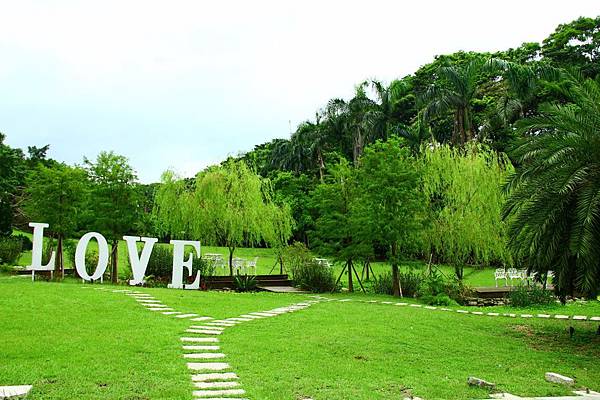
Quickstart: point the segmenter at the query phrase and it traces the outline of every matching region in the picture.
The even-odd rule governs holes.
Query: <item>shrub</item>
[[[294,265],[291,271],[295,285],[302,289],[317,293],[337,291],[339,289],[336,285],[336,280],[332,269],[324,266],[312,260],[311,261],[301,264]]]
[[[2,237],[0,240],[0,264],[15,264],[22,252],[22,244],[21,240],[10,237]]]
[[[234,288],[236,292],[245,292],[256,291],[258,284],[257,280],[254,276],[246,275],[236,275],[234,278]]]
[[[441,293],[434,296],[428,295],[421,298],[422,301],[429,305],[441,306],[445,306],[458,305],[458,303],[447,295],[442,293]]]
[[[292,271],[296,268],[304,264],[309,263],[313,261],[313,257],[310,251],[304,244],[299,242],[296,242],[286,247],[283,252],[283,259],[285,267],[290,271]]]
[[[31,239],[27,236],[22,234],[16,234],[18,235],[13,235],[12,238],[18,239],[21,243],[22,252],[23,251],[31,251],[33,247],[33,243]]]
[[[421,272],[413,270],[409,270],[407,271],[401,271],[399,274],[400,283],[402,290],[403,296],[408,297],[416,297],[420,286],[423,279],[423,275]]]
[[[391,272],[381,273],[379,276],[374,275],[373,277],[372,284],[371,288],[374,293],[379,294],[393,295],[393,283],[392,276]]]
[[[441,295],[445,296],[452,300],[453,304],[460,303],[462,304],[466,298],[471,296],[471,288],[455,278],[447,278],[434,269],[429,275],[423,278],[418,290],[418,297],[421,297],[423,301],[427,303],[431,302],[435,302],[437,297]],[[439,301],[446,301],[440,298]],[[446,304],[438,304],[442,306]]]
[[[514,307],[526,307],[534,305],[548,305],[554,302],[555,298],[551,291],[542,288],[537,286],[530,286],[520,285],[510,292],[508,297],[510,301],[510,305]]]

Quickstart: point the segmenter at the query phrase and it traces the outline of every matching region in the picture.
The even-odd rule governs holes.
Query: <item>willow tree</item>
[[[424,148],[421,157],[423,172],[423,188],[430,201],[430,217],[431,223],[424,233],[425,250],[437,259],[453,263],[457,279],[463,279],[463,267],[465,263],[482,264],[498,261],[507,264],[511,262],[510,255],[506,248],[506,228],[501,216],[505,198],[502,188],[508,173],[512,170],[512,166],[505,156],[501,156],[482,145],[474,143],[461,150],[446,145]]]
[[[157,223],[162,232],[175,236],[187,235],[207,243],[226,246],[229,251],[229,260],[230,274],[233,274],[233,256],[236,248],[242,246],[251,246],[264,242],[277,245],[284,242],[291,236],[291,217],[288,208],[280,207],[273,202],[271,184],[256,174],[242,161],[229,160],[221,166],[211,167],[199,173],[193,185],[177,178],[170,172],[163,174],[163,183],[157,193],[154,212],[157,218]]]

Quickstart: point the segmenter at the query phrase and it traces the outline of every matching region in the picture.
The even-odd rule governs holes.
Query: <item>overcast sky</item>
[[[83,157],[94,158],[101,150],[112,150],[128,157],[142,182],[158,181],[163,170],[171,168],[188,177],[208,165],[277,137],[289,137],[290,127],[314,116],[314,112],[333,97],[350,97],[355,84],[367,78],[377,78],[387,82],[415,71],[418,67],[431,61],[435,55],[461,50],[494,51],[518,46],[524,41],[541,41],[559,24],[584,16],[600,15],[599,0],[515,1],[490,2],[486,1],[283,1],[106,1],[1,1],[0,6],[0,131],[7,135],[7,144],[18,147],[51,145],[49,156],[71,164],[80,163]]]

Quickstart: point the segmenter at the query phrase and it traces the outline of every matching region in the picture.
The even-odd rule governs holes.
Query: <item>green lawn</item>
[[[564,388],[544,382],[543,374],[549,370],[576,377],[579,385],[600,389],[600,338],[595,334],[598,323],[484,317],[353,301],[321,303],[299,312],[250,322],[228,329],[221,336],[221,347],[251,399],[296,400],[308,395],[316,400],[355,399],[399,399],[406,388],[426,400],[486,398],[486,391],[466,387],[466,377],[473,375],[496,382],[501,389],[520,395],[545,395],[567,393]],[[147,311],[126,295],[108,291],[84,290],[79,283],[32,283],[24,278],[0,276],[0,336],[4,340],[0,350],[0,382],[8,384],[34,384],[32,399],[191,399],[190,375],[181,356],[179,337],[191,323]],[[142,289],[177,310],[224,318],[286,305],[307,298],[302,295],[246,294],[155,289]],[[565,314],[599,311],[597,302],[559,308]],[[366,299],[387,297],[337,294],[335,298]],[[571,340],[566,331],[571,324],[577,325],[575,337]]]

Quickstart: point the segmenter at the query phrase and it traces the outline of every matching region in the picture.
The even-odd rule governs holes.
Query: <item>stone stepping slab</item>
[[[182,312],[174,311],[169,311],[167,312],[163,312],[164,315],[173,315],[182,314]]]
[[[219,390],[197,390],[192,392],[195,397],[204,397],[208,398],[217,396],[240,395],[246,394],[243,389],[223,389]]]
[[[217,326],[213,326],[201,325],[203,326],[197,325],[193,325],[189,327],[192,329],[198,329],[211,330],[222,331],[226,328]]]
[[[212,362],[207,363],[187,363],[188,368],[192,370],[199,371],[220,371],[224,370],[229,369],[231,368],[229,364],[228,363],[220,362]]]
[[[220,350],[220,347],[215,345],[184,345],[182,346],[184,350],[193,351],[199,351],[197,350],[206,351],[213,350],[215,351]]]
[[[219,335],[223,333],[222,331],[210,330],[190,329],[186,329],[186,332],[189,333],[203,334],[210,335]]]
[[[220,389],[231,388],[240,386],[239,382],[233,381],[216,381],[212,382],[198,382],[194,383],[194,387],[201,389]]]
[[[224,358],[227,356],[223,353],[188,353],[183,355],[184,358],[191,359],[211,359]]]
[[[141,303],[160,303],[160,300],[154,299],[137,299],[135,300]]]
[[[207,343],[215,343],[219,342],[219,338],[201,337],[182,337],[179,339],[183,342],[188,342]]]
[[[15,386],[0,386],[0,399],[10,399],[25,396],[31,391],[33,385],[17,385]]]
[[[169,311],[173,310],[173,308],[167,307],[156,307],[152,308],[148,308],[149,310],[154,311]]]
[[[214,318],[210,317],[204,316],[202,317],[193,318],[190,320],[194,321],[198,321],[196,322],[211,320]]]
[[[255,312],[257,313],[252,313],[252,315],[256,315],[264,317],[272,317],[277,315],[277,314],[265,312]]]
[[[223,373],[212,373],[198,374],[192,375],[192,382],[204,382],[218,380],[233,380],[238,379],[237,373],[229,372]]]
[[[179,315],[175,315],[175,318],[181,318],[179,319],[187,318],[196,317],[199,315],[197,314],[181,314]]]

